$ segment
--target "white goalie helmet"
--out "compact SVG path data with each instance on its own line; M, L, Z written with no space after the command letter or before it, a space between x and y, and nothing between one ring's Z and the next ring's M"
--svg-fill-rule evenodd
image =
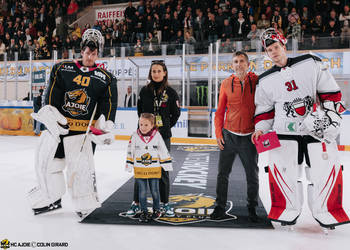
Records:
M90 48L98 48L99 51L102 51L104 43L104 39L100 31L96 29L86 29L82 37L81 48L85 48L83 47L87 46Z
M266 49L267 47L275 42L279 42L284 45L288 44L287 43L287 40L279 31L274 28L268 28L261 34L260 39L264 48Z

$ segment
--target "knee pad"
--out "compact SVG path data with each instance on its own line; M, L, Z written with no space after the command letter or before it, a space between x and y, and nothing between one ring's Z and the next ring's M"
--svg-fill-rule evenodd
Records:
M310 182L308 189L308 203L314 218L319 222L321 226L333 226L349 222L349 218L342 205L343 186L342 173L342 169L338 159L338 152L336 142L328 144L316 143L310 143L307 147L310 160L310 166L307 170L307 177Z
M58 200L65 192L65 186L64 179L62 171L65 166L64 160L60 159L53 159L58 145L57 139L46 130L41 134L38 145L36 149L35 156L35 168L37 177L38 185L32 189L29 193L29 201L33 209L34 208L39 208L47 206Z
M64 149L66 158L67 166L67 175L68 189L71 195L73 203L75 207L76 211L80 211L94 209L101 206L98 197L97 192L96 179L93 155L92 146L91 141L89 137L86 138L83 149L81 150L84 141L85 133L80 135L68 136L63 139L64 143Z
M300 172L298 162L298 145L296 141L286 140L280 140L281 146L268 152L269 173L269 180L271 199L271 209L269 213L268 218L275 221L288 222L290 223L295 221L300 214L303 201L302 182L298 180Z

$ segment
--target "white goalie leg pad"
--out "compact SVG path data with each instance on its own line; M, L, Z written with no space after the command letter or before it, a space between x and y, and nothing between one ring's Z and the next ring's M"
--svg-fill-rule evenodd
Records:
M349 222L349 218L343 208L342 203L343 188L342 171L341 166L339 162L338 151L336 143L332 142L333 143L323 145L320 143L312 143L308 145L308 151L311 167L307 169L306 176L310 182L308 189L308 203L314 218L319 222L321 226L333 226Z
M84 140L85 134L81 135L68 136L63 139L64 143L64 147L66 159L67 169L67 175L68 189L72 197L72 200L75 207L76 211L82 211L94 209L100 207L101 205L99 201L97 192L95 170L92 147L91 140L87 136L83 148L81 152L81 148Z
M300 214L303 201L302 182L298 180L300 176L300 165L298 165L298 145L296 141L286 140L280 140L281 147L268 151L269 157L269 180L271 199L271 207L268 218L275 221L279 221L293 224Z
M57 149L58 143L56 138L49 132L46 130L42 132L39 141L39 143L36 149L35 158L35 168L37 177L38 185L32 189L29 193L29 201L33 209L37 208L41 208L49 205L61 198L65 191L65 184L63 172L65 165L64 159L54 159L54 156Z

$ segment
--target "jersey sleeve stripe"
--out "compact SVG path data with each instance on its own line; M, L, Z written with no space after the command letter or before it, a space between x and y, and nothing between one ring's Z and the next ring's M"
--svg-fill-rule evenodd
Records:
M254 123L256 124L263 120L269 120L274 118L275 114L275 110L273 108L273 110L263 113L259 114L254 117Z
M57 69L54 74L55 74L52 86L51 87L49 97L49 103L47 104L52 104L51 102L52 92L56 82L57 74L57 73L60 68L65 63L62 63Z
M111 77L109 75L104 69L100 68L98 69L102 70L102 71L111 81Z
M318 93L319 97L321 101L332 101L337 102L341 101L341 99L342 95L340 91L336 91L338 92L322 93Z
M109 120L110 119L110 115L112 110L112 105L111 96L112 98L111 90L110 86L108 86L109 98L109 110L108 115L106 119Z

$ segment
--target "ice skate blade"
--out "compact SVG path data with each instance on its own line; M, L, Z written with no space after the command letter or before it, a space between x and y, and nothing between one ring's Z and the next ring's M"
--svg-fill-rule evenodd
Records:
M61 201L62 200L59 200L55 202L46 207L39 208L33 209L34 215L37 215L49 212L51 212L58 209L62 208Z

